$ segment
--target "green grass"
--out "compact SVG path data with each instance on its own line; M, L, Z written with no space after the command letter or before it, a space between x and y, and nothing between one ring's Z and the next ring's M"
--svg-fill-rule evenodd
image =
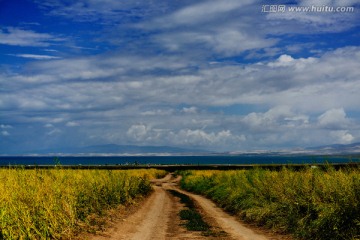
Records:
M168 190L170 193L179 198L180 198L180 202L184 204L186 209L182 209L179 213L180 219L185 220L184 226L185 226L187 230L192 231L201 231L203 236L225 236L224 232L215 231L212 226L211 226L206 222L203 219L203 218L196 208L194 203L192 199L190 197L175 190Z
M180 202L184 204L186 209L181 210L179 214L180 218L183 220L187 220L186 224L185 225L188 230L195 231L208 231L210 230L210 226L203 220L202 216L198 213L196 209L193 201L190 197L175 190L167 190L175 196L179 198L180 198Z
M360 169L344 169L336 171L330 167L324 170L318 169L309 168L298 171L285 168L279 171L273 171L261 169L230 171L182 171L183 178L181 184L184 189L206 195L226 210L236 214L244 220L281 232L290 233L300 239L360 239Z
M187 223L186 221L185 226L188 230L193 231L203 231L205 232L210 231L210 227L202 218L202 217L196 210L192 209L184 209L180 211L179 215L182 220L187 220Z

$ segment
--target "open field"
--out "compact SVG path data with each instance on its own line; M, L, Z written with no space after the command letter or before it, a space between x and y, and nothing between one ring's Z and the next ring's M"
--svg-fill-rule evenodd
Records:
M271 170L280 170L285 167L290 168L296 170L300 170L308 168L310 166L317 167L322 169L326 169L330 165L336 170L340 169L359 168L360 166L360 161L355 162L345 163L334 163L330 164L326 163L304 164L139 164L135 165L135 164L124 165L120 164L112 165L107 164L105 165L97 164L99 165L61 165L61 169L80 169L87 170L91 169L106 170L120 170L153 169L164 170L170 172L181 170L250 170L256 168L266 169ZM0 165L0 169L6 169L10 168L17 169L53 169L58 167L54 165Z
M252 229L240 222L234 217L226 213L205 197L182 190L177 186L182 176L174 177L171 173L164 178L153 181L154 186L154 191L139 208L135 213L119 221L114 222L113 226L106 231L93 236L90 240L188 240L186 239L197 240L263 240L290 240L289 236L276 235L256 229Z
M131 204L137 197L146 195L152 190L149 179L160 177L165 174L165 171L152 169L144 170L65 170L61 168L49 170L37 169L33 170L15 169L0 169L0 239L65 239L70 238L84 231L91 231L93 226L97 225L98 218L106 215L107 211L120 205Z
M60 167L49 169L28 169L16 168L0 169L0 239L90 239L94 240L117 239L147 240L156 239L240 239L275 240L294 239L289 234L299 239L359 239L360 215L360 168L355 166L335 168L329 165L320 167L306 166L291 168L282 166L259 168L255 166L233 170L213 170L215 166L208 166L210 170L180 170L175 177L172 173L161 179L156 179L164 176L167 171L151 169L115 170L93 169L64 169Z
M313 168L309 167L301 170L293 170L285 168L279 171L273 171L266 169L261 169L226 171L211 170L203 171L184 171L179 173L183 176L181 184L182 188L209 197L226 210L235 214L245 221L257 224L281 232L291 233L299 239L360 239L360 168L352 168L336 170L330 166L325 169Z

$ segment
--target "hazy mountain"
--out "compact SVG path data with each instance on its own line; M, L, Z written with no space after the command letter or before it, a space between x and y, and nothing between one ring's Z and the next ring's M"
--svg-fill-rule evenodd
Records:
M356 142L358 143L346 144L336 144L320 146L316 147L311 147L305 149L313 152L317 152L327 154L347 154L356 153L360 154L360 142Z
M83 148L79 149L81 152L86 153L129 153L133 154L142 153L194 153L205 152L207 151L195 149L186 149L177 147L163 146L146 146L128 145L124 145L108 144L106 145L100 145L90 146Z
M304 155L323 155L346 154L360 154L360 142L349 144L337 144L320 146L285 150L276 150L272 151L270 150L238 151L226 152L218 153L200 149L191 149L167 146L148 146L126 145L109 144L80 147L73 147L57 149L41 149L18 152L11 152L5 153L12 155L27 155L31 154L48 155L54 154L75 155L118 155L147 155L151 154L158 155L166 154L181 155L196 155L211 154L228 155L226 154L235 155L251 154L262 155L285 155L289 154Z
M128 145L107 144L103 145L98 145L82 147L74 147L58 149L45 149L29 151L22 154L49 154L53 153L60 154L163 154L167 153L172 154L180 154L203 153L207 153L207 150L192 149L188 149L176 147L166 146L146 146Z

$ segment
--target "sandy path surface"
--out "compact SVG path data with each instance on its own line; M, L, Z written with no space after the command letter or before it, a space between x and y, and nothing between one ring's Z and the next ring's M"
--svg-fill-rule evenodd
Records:
M135 213L115 224L115 226L100 235L89 238L95 240L113 240L117 239L136 240L166 240L199 239L229 239L248 240L285 239L281 237L267 236L258 230L255 231L241 224L235 217L231 216L218 207L211 201L201 196L184 191L179 189L177 185L181 178L175 178L170 173L162 179L153 180L154 187L154 191L150 196ZM198 232L189 232L181 225L182 221L177 214L183 207L179 200L167 191L169 189L176 190L191 197L208 223L218 230L226 232L226 236L219 237L207 236L203 236Z
M181 221L178 215L179 211L183 208L183 206L176 197L167 192L165 187L161 187L174 180L170 174L165 177L166 178L160 179L152 180L154 191L151 195L136 212L125 219L117 223L110 229L96 236L91 237L92 240L118 240L122 239L127 240L163 240L202 239L208 239L195 232L187 232L184 228L180 226Z
M203 197L199 195L193 194L182 190L178 190L178 191L191 197L200 207L204 211L207 216L212 218L222 230L226 232L230 235L232 239L247 240L265 240L269 239L269 238L261 234L255 232L251 229L241 224L235 217L231 216L225 212L220 208L219 208L210 200Z

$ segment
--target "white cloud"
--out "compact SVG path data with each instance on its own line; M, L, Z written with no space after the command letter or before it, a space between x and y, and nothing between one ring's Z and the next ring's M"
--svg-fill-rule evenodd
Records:
M195 25L204 23L222 16L227 13L234 11L253 2L248 0L244 1L230 0L224 0L222 1L207 1L199 3L194 4L183 8L175 12L170 15L156 19L154 23L151 23L164 28L173 27L177 27L183 25Z
M220 144L223 145L230 142L234 142L238 143L246 140L246 137L244 135L236 136L233 135L230 130L223 130L216 132L207 132L202 129L194 129L196 130L188 129L183 129L176 133L170 132L169 136L170 140L176 144L191 146L191 145L198 146L212 146L216 144Z
M316 59L311 57L306 59L303 58L295 59L289 55L283 54L285 55L281 55L276 61L268 63L268 66L273 67L289 67L294 66L299 69L299 68L301 69L307 66L316 62Z
M0 29L0 44L10 45L17 46L36 46L45 47L51 45L51 42L61 40L49 34L45 33L37 33L31 30L24 30L19 28L9 27L7 28Z
M156 29L159 33L152 36L155 43L165 47L170 51L183 51L188 49L197 50L206 49L206 51L200 51L200 54L205 54L209 50L220 55L231 56L239 54L249 50L260 49L273 46L279 41L275 38L267 37L265 32L262 28L265 18L258 11L259 9L254 0L241 1L231 0L225 0L221 1L203 1L198 3L187 5L180 9L169 14L157 17L153 20L147 21L138 25L139 29L150 30ZM260 30L254 30L253 25L260 26ZM255 18L254 11L257 14Z
M171 51L178 51L191 48L198 48L199 45L202 48L210 49L216 53L227 56L233 56L248 50L261 49L273 46L277 43L278 40L274 38L267 38L260 32L254 32L247 30L249 29L235 26L221 26L215 27L211 26L207 28L198 26L200 27L189 30L179 30L175 32L166 32L154 36L154 40Z
M2 131L1 132L2 136L9 136L10 134L8 131L4 130Z
M195 114L199 111L198 110L196 107L192 106L193 107L184 107L182 110L182 112L190 114Z
M342 129L347 128L351 120L346 117L346 115L345 111L342 107L337 109L331 109L327 111L318 117L318 123L320 127L334 129Z
M289 128L295 127L299 128L308 126L309 121L309 117L303 114L298 114L293 112L290 107L286 106L278 106L271 109L264 113L253 112L245 116L242 120L245 124L257 131L264 131L264 129L270 130L275 130L280 127L284 127Z
M39 62L31 64L31 71L16 75L2 76L0 81L4 89L10 90L0 96L0 108L5 109L55 109L64 111L108 108L115 109L122 104L137 104L146 105L151 102L151 106L144 107L143 115L165 114L165 112L156 112L157 105L167 105L170 109L179 104L206 106L230 106L234 104L263 104L271 108L285 103L296 111L323 112L332 108L344 108L355 111L359 98L360 84L358 80L360 76L360 50L355 47L335 50L327 53L318 58L297 59L289 56L283 56L276 60L261 64L233 65L227 65L219 64L202 66L195 70L182 73L183 69L191 68L192 63L182 59L166 57L156 57L144 59L135 56L131 57L118 55L71 59ZM22 91L12 91L19 84L25 87Z
M56 128L52 130L51 130L46 133L48 136L52 136L57 135L63 132L59 129L57 128Z
M304 6L349 6L360 3L357 1L359 0L344 0L340 1L336 0L300 0L300 1L299 5Z
M165 109L167 110L160 109L156 109L158 110L151 110L142 112L141 115L146 116L165 116L173 114L175 112L171 109Z
M10 125L5 124L1 124L0 126L0 130L1 129L3 130L0 132L2 136L10 136L9 129L10 129L14 128Z
M61 117L56 117L49 120L51 123L60 123L64 121L65 121L65 119Z
M36 0L37 3L49 14L69 18L75 21L82 22L91 22L112 23L120 21L126 22L128 18L135 17L144 17L154 13L161 14L168 6L167 1L157 1L155 2L143 0L135 1L102 0L81 0L74 2L66 2L59 0L46 1Z
M273 24L277 24L278 28L269 29L269 32L275 32L279 33L283 32L304 33L308 34L312 32L340 32L351 28L357 25L358 17L354 12L346 12L342 13L326 12L297 11L289 11L288 8L298 6L307 8L328 6L336 8L338 6L344 7L353 6L355 10L356 12L356 7L354 7L358 2L354 1L320 1L306 0L296 4L286 4L287 10L284 12L268 13L266 16L267 20Z
M148 136L149 131L151 131L151 128L144 124L135 124L137 125L133 125L128 129L127 134L128 137L135 140L136 141L145 141Z
M133 141L144 144L144 143L152 145L159 145L184 146L192 148L201 146L205 148L211 146L217 148L217 149L222 148L231 143L234 144L238 144L246 140L245 134L234 135L230 130L206 131L203 129L180 129L176 130L177 127L171 125L169 126L168 120L162 121L157 120L157 125L168 126L171 128L162 128L152 127L151 124L135 124L130 126L126 133L127 137L128 137ZM181 118L174 121L181 121Z
M24 58L26 58L38 60L47 60L54 59L58 59L61 57L52 56L48 55L44 55L28 54L8 54L8 55Z
M331 137L334 138L337 143L345 144L349 144L350 143L355 139L353 135L346 130L340 130L336 131L331 131L330 134Z
M312 57L300 58L293 54L303 47L299 45L288 48L289 52L282 48L281 35L306 31L308 24L299 24L298 20L273 17L260 13L261 7L256 1L232 1L178 2L173 3L183 7L175 11L163 9L164 13L158 17L153 12L139 24L122 24L113 30L115 40L119 41L119 34L128 33L122 28L130 28L143 37L131 39L131 50L123 40L121 50L94 55L57 60L48 55L17 55L45 60L31 62L16 72L4 71L0 75L0 85L6 90L0 96L0 109L13 113L3 122L28 123L38 123L44 136L63 133L62 137L81 139L81 144L104 142L145 144L152 145L178 145L190 147L201 147L219 150L279 146L291 146L330 141L350 142L360 135L352 121L348 119L344 111L358 111L360 84L360 47L347 47L328 51L324 46ZM105 19L117 21L124 16L115 10L123 10L125 16L137 4L112 0L102 1L83 0L66 5L59 1L45 1L52 13L81 21L92 21ZM23 39L13 32L5 30L7 44L22 46L48 46L54 41L54 36L40 36L35 32L22 30L36 35L33 40ZM315 24L326 20L323 15L318 19L309 20L314 32L320 28ZM248 62L238 54L260 58L258 63ZM150 40L151 48L143 43ZM138 53L136 46L144 46ZM316 50L317 43L309 48ZM110 19L117 14L119 18Z
M81 125L77 122L71 121L70 121L66 123L66 126L69 127L76 127Z
M199 43L203 43L207 44L214 50L219 53L221 53L227 56L235 55L243 52L247 50L260 49L272 46L278 41L274 39L265 39L260 36L255 34L251 34L245 31L231 29L228 30L220 30L214 34L215 33L204 33L203 35L199 35L202 33L196 33L196 38L188 38L189 40L198 41Z

